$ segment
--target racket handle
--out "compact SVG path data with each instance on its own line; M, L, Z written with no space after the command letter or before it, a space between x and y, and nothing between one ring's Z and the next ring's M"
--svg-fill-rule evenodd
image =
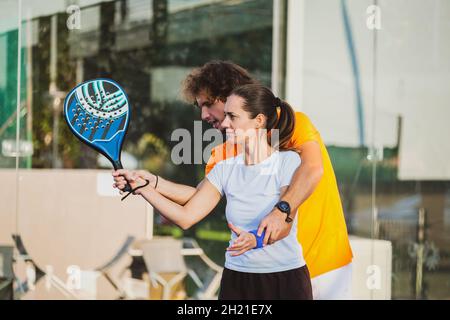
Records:
M130 187L129 183L127 183L124 188L123 191L126 192L131 192L132 190L131 185Z
M115 170L123 169L123 166L120 160L113 162L114 171ZM130 185L128 181L127 182L127 183L122 191L126 192L130 192L132 191L132 187Z

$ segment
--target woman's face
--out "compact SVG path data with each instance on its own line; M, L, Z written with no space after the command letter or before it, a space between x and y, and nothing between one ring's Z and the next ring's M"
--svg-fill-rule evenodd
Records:
M224 113L225 117L220 126L225 129L227 139L235 143L244 143L248 139L257 137L260 132L259 129L264 128L265 117L261 114L254 119L250 119L250 114L243 110L244 98L234 95L228 97L224 107Z

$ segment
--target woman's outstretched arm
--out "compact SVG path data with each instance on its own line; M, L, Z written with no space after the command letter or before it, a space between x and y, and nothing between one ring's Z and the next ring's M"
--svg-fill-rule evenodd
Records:
M155 208L166 218L185 230L200 221L210 213L218 203L220 201L221 195L217 189L206 179L205 179L197 189L193 196L189 200L186 204L180 205L173 201L168 199L162 195L151 186L151 184L143 188L137 190L134 194L140 194ZM145 184L144 178L140 177L136 178L127 170L119 170L115 172L125 177L133 188ZM120 189L123 189L124 185L116 183L114 186Z

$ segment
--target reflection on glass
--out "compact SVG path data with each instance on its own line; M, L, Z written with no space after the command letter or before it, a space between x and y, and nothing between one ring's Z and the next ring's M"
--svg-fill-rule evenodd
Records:
M396 299L441 299L449 297L450 217L449 120L450 76L448 21L450 14L448 5L436 0L427 2L415 0L410 3L378 1L383 24L374 37L374 31L367 28L364 14L371 2L353 1L306 0L300 16L305 33L295 39L302 48L302 83L298 85L303 104L295 106L308 115L319 130L327 146L335 170L350 235L389 241L392 245L391 298ZM181 183L194 185L203 178L203 166L194 164L174 165L170 159L171 149L177 142L170 140L173 129L186 128L194 134L193 121L199 119L198 109L181 101L180 83L191 69L213 59L231 60L245 67L266 85L271 85L272 61L273 0L218 1L208 0L157 0L73 1L74 8L67 10L72 2L22 0L20 14L17 0L0 1L0 169L80 169L111 168L98 154L78 143L63 122L62 103L69 90L84 80L101 77L113 78L124 87L130 99L132 110L131 126L125 142L123 159L125 167L146 169ZM228 235L221 205L199 227L184 234L196 238L208 255L219 264L223 264L223 253ZM8 202L7 211L17 213L17 217L2 216L0 227L0 241L10 244L12 231L27 234L26 206L32 204L31 197L24 189L28 182L21 181L17 189L8 190L7 199L19 197L18 205ZM157 218L154 229L156 234L184 235L180 230ZM15 230L16 217L23 229ZM30 193L40 189L38 184Z

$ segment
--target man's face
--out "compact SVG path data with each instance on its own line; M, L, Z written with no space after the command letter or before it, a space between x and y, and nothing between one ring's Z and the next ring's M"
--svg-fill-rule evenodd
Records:
M224 114L224 103L219 99L213 99L204 93L200 93L196 98L197 105L200 109L201 113L201 119L207 122L217 129L223 131L221 124L225 117Z

